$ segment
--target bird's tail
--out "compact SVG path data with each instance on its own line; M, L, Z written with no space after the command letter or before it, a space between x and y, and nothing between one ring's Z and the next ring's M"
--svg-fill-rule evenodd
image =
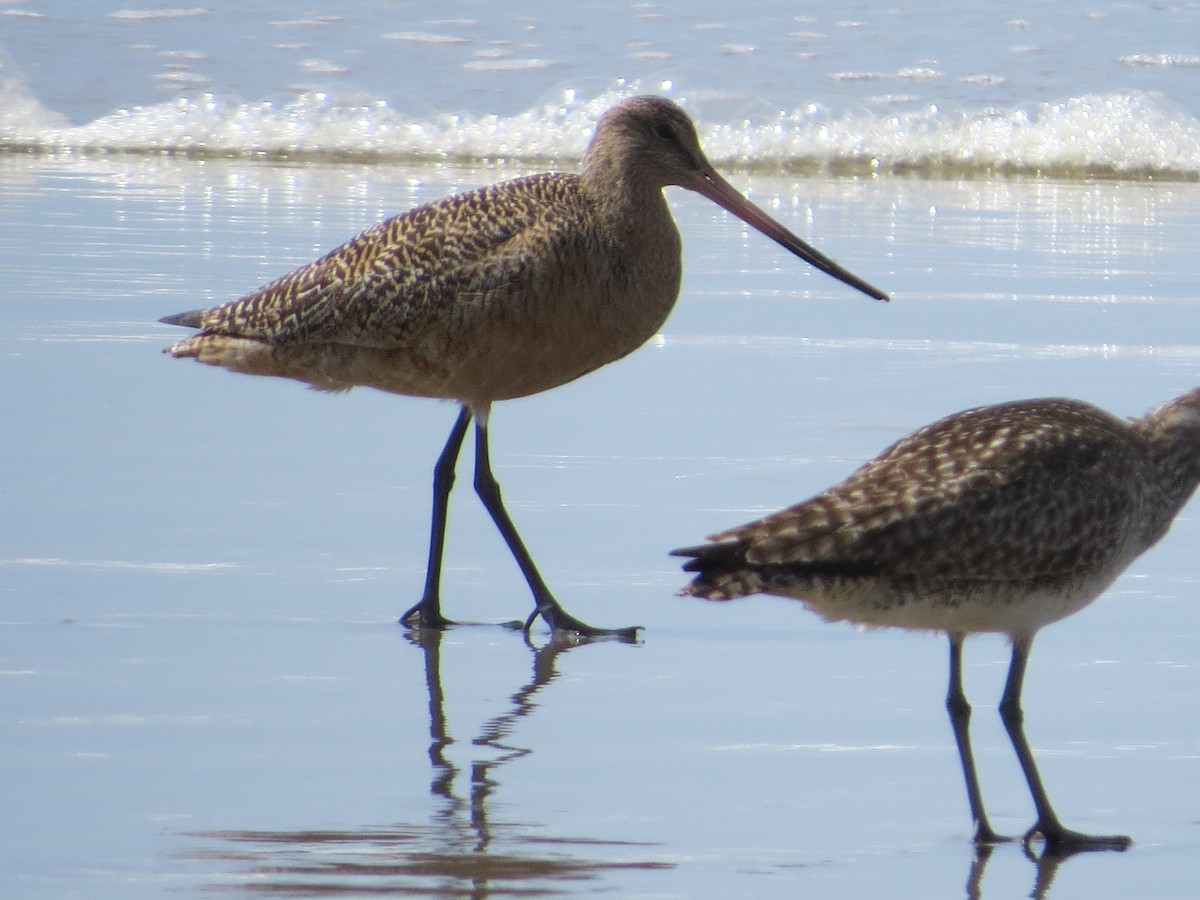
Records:
M693 596L716 601L727 601L741 598L763 591L766 585L760 573L745 563L744 548L735 542L706 544L672 550L670 555L688 558L683 567L684 571L697 573L695 578L677 592L677 596Z
M200 328L205 310L193 310L163 317L157 320L163 324L194 328Z

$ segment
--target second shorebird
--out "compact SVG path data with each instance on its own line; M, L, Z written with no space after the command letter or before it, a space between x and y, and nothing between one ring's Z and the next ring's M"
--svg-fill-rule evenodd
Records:
M674 102L647 95L626 100L604 114L585 153L580 174L542 174L490 186L428 204L374 226L327 255L230 304L165 317L162 322L200 329L166 352L239 372L293 378L323 390L338 391L361 385L393 393L456 400L462 408L435 467L432 527L424 593L401 620L430 628L452 624L440 613L439 586L448 501L457 457L471 419L476 423L475 489L512 552L534 595L535 607L525 623L526 631L539 614L556 631L630 636L637 628L595 629L568 614L545 585L506 510L489 463L487 429L491 403L557 387L631 353L657 332L675 303L681 284L681 243L661 189L675 184L706 196L820 270L879 300L887 296L825 257L746 200L715 171L702 152L693 124Z
M760 593L799 599L826 619L948 633L951 677L946 701L965 777L977 844L999 842L985 814L969 740L970 707L961 684L961 648L966 635L988 632L1008 635L1013 645L1011 663L999 710L1032 794L1038 819L1024 837L1026 844L1040 834L1049 854L1128 847L1128 837L1085 835L1063 827L1049 802L1023 729L1021 690L1031 645L1038 630L1083 608L1106 590L1133 560L1163 537L1200 482L1200 389L1196 389L1128 423L1091 405L1067 399L1028 400L973 409L947 417L903 438L837 485L804 502L745 525L712 536L712 543L674 551L697 576L679 593L723 601Z

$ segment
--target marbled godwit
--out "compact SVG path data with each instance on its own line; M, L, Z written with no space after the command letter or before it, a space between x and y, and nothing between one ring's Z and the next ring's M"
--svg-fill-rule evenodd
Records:
M526 630L540 613L552 629L589 634L632 635L637 629L596 629L567 614L544 583L505 508L489 463L487 429L491 402L529 395L561 385L634 351L660 328L677 298L681 280L680 239L661 189L675 184L710 198L815 267L878 299L887 296L828 259L747 201L713 169L701 149L693 124L677 105L658 97L637 97L617 105L602 117L583 158L582 173L534 175L447 198L375 225L327 255L232 303L164 318L163 323L198 328L199 333L168 348L169 354L252 374L289 377L332 392L362 385L390 392L458 401L462 409L435 467L433 515L426 582L422 599L400 619L433 628L452 624L440 614L439 583L448 503L457 456L471 418L476 422L475 489L517 561L536 599Z
M961 684L961 648L966 635L983 632L1003 633L1012 640L1012 660L999 709L1032 794L1038 821L1023 837L1026 845L1040 834L1048 854L1127 847L1127 836L1088 836L1063 827L1052 808L1024 733L1020 691L1032 642L1039 628L1074 613L1098 597L1133 560L1159 540L1200 483L1200 388L1127 423L1080 401L1053 399L1023 401L969 410L938 421L900 440L839 484L805 502L709 538L715 543L673 551L689 559L684 570L700 573L679 593L723 601L759 592L799 599L828 620L947 632L951 646L947 705L963 768L977 844L1000 841L985 815L969 740L970 707Z

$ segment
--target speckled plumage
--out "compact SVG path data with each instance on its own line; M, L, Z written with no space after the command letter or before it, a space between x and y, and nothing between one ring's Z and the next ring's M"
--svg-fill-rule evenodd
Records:
M199 332L169 347L167 353L244 373L292 378L331 392L363 385L394 393L456 400L463 406L435 472L435 498L429 570L423 600L403 617L431 627L448 624L439 611L438 586L446 507L455 461L469 420L476 421L476 488L529 581L537 606L526 627L540 614L557 630L601 633L566 615L544 585L505 510L487 460L486 428L492 402L533 394L564 384L637 349L659 329L675 303L681 280L680 238L663 194L663 187L677 185L707 196L813 266L879 300L887 296L825 257L748 202L714 170L702 152L693 124L678 106L664 98L636 96L605 112L585 153L581 174L541 174L494 185L436 201L375 225L327 255L231 303L163 318L165 323L196 328Z
M1132 842L1124 835L1087 835L1064 827L1053 810L1024 731L1021 695L1027 661L1037 629L1081 609L1100 595L1133 560L1161 539L1200 483L1200 389L1195 389L1133 421L1123 421L1089 404L1065 399L1028 400L972 409L935 422L898 441L839 484L805 502L711 537L712 543L674 551L696 577L680 593L719 601L764 593L799 599L827 619L946 632L950 643L950 676L946 702L964 775L978 845L1007 840L993 830L985 812L969 736L970 706L962 686L962 645L967 634L1001 632L1012 640L1012 659L999 710L1031 792L1038 818L1023 840L1042 839L1047 855L1059 857L1090 850L1123 850Z
M674 305L681 282L681 242L661 188L676 184L708 195L813 264L875 297L885 296L818 253L738 196L705 160L691 122L675 103L647 96L623 103L605 114L586 153L581 174L541 174L492 185L430 203L376 225L321 258L230 304L165 318L165 322L199 328L199 333L170 347L168 353L247 373L295 378L327 391L364 385L395 393L457 400L478 409L491 402L534 394L563 384L636 350L660 328Z
M402 394L453 399L477 405L539 392L574 379L639 347L662 325L677 295L680 281L680 243L660 191L648 200L640 224L659 232L653 241L636 226L607 236L601 220L584 214L589 207L581 176L540 174L439 200L374 226L327 255L230 304L194 314L176 323L198 326L201 332L171 347L169 353L249 373L291 377L330 391L362 385Z
M933 423L900 440L840 483L805 502L711 537L713 544L674 552L691 558L684 568L700 574L682 592L719 601L761 592L799 598L826 617L876 625L972 632L1029 633L1082 607L1105 589L1128 564L1161 537L1200 479L1200 391L1195 391L1129 423L1085 403L1062 399L1020 401L965 411Z

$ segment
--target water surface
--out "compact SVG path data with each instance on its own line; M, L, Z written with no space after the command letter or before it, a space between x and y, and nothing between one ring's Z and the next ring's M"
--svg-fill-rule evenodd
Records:
M1038 866L1013 845L977 857L945 709L946 648L941 638L829 626L783 599L714 605L672 596L684 577L666 551L816 493L910 430L960 408L1030 396L1068 395L1133 416L1200 383L1194 240L1200 221L1196 4L1041 2L934 7L816 2L804 10L675 2L574 6L537 1L502 19L478 3L282 5L148 3L124 8L28 0L0 5L0 772L0 892L4 897L255 895L961 896L1192 897L1199 868L1197 514L1194 508L1094 606L1039 637L1024 696L1028 731L1060 815L1077 829L1134 836L1132 849ZM158 317L234 298L418 202L550 165L573 168L601 109L639 89L675 96L697 117L705 145L758 204L895 299L877 304L810 270L699 197L670 193L686 248L683 296L661 335L630 357L565 388L494 409L492 455L509 507L549 582L574 613L597 624L646 626L641 643L571 646L482 626L419 641L394 623L422 587L432 463L456 414L450 405L358 391L338 397L168 359L159 350L181 334ZM502 542L462 478L451 508L444 600L450 616L493 622L525 617L531 599ZM1032 823L1032 806L995 711L1008 659L1003 641L982 637L967 643L967 682L984 793L996 827L1018 834Z
M393 620L420 592L431 465L455 413L446 405L358 391L338 397L171 360L158 351L177 334L155 317L234 296L317 254L385 213L507 174L494 168L286 165L148 158L9 158L0 163L0 340L3 497L0 745L8 780L2 867L5 896L123 896L230 892L617 893L624 895L957 895L976 877L984 895L1027 894L1039 873L1016 847L1000 847L979 871L943 703L946 649L940 639L829 626L781 599L715 606L673 597L683 578L665 551L816 492L910 429L964 406L1034 395L1074 395L1131 416L1200 382L1191 264L1200 188L1178 183L731 177L813 243L895 293L892 304L871 302L804 268L700 198L671 194L686 242L684 295L660 338L628 359L554 393L499 405L493 418L494 461L512 511L550 583L577 615L601 624L646 626L643 643L531 649L501 628L454 629L435 645L415 643ZM1164 543L1136 563L1099 604L1042 635L1027 679L1027 726L1062 817L1077 828L1133 834L1129 853L1076 857L1059 868L1050 895L1116 897L1145 890L1182 897L1195 885L1198 725L1188 711L1197 688L1196 513L1188 508ZM445 598L450 615L493 622L524 616L530 601L514 565L468 488L452 504ZM1033 814L994 710L1008 654L999 639L968 643L968 690L977 703L976 746L994 824L1015 833Z

